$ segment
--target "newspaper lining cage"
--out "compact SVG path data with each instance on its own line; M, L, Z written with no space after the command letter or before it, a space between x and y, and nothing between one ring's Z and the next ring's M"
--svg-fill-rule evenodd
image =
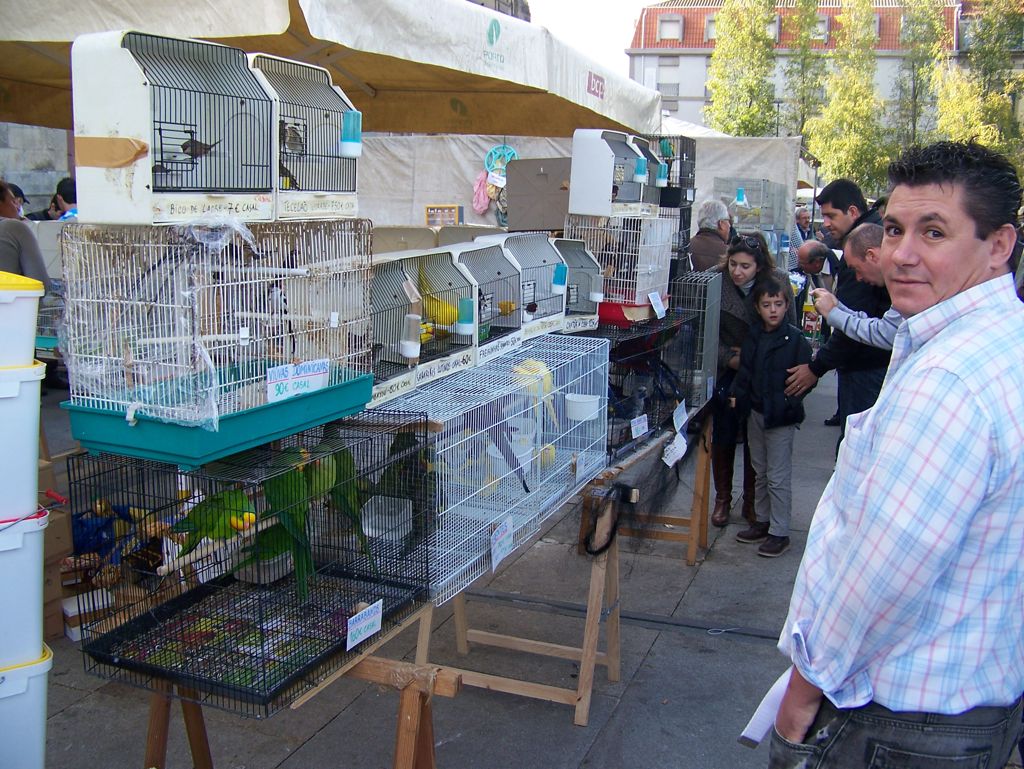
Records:
M275 135L278 155L277 202L278 216L284 218L296 217L307 218L356 214L356 200L357 160L353 157L342 157L340 147L345 113L353 111L353 106L342 91L333 85L327 71L319 67L261 54L248 57L257 76L266 81L268 91L275 96Z
M388 253L376 260L371 281L373 342L373 369L376 381L387 380L410 368L458 353L471 351L474 344L477 291L472 280L447 249Z
M434 602L440 606L490 568L490 537L495 527L509 518L517 545L536 531L539 524L606 465L608 344L607 340L544 334L483 366L462 371L399 397L390 407L425 411L431 424L439 424L432 443L439 513L430 545L430 569Z
M241 49L194 40L168 38L136 32L107 32L80 36L73 45L72 54L80 218L81 222L132 223L187 221L209 212L232 212L246 220L273 220L271 99L256 80Z
M69 472L77 559L95 567L90 591L79 594L83 649L90 672L150 689L174 682L201 703L262 718L291 702L347 660L349 618L380 601L383 629L393 626L427 600L429 583L427 545L437 506L424 479L423 451L428 442L423 414L377 411L329 424L234 456L185 474L172 465L105 454L70 457Z
M566 316L579 315L597 315L599 305L604 299L601 266L582 240L556 238L551 241L567 266L566 307Z
M143 416L163 422L216 429L221 418L275 401L281 395L267 377L285 365L303 366L326 388L344 385L368 374L371 342L369 320L369 221L362 220L253 224L250 230L235 220L208 225L162 226L68 225L61 235L66 291L66 307L61 348L69 371L71 408L112 411L130 419Z
M565 237L583 241L602 267L604 278L604 301L611 303L641 305L650 304L650 294L655 293L665 297L668 289L673 231L673 222L666 219L646 217L604 217L569 214L566 219Z
M498 243L512 259L521 272L522 317L525 330L531 322L564 316L565 304L566 267L560 256L551 243L547 233L535 232L531 233L515 233L477 238L478 243Z
M484 363L499 353L506 346L498 342L520 331L522 323L521 279L519 269L497 244L461 243L448 246L460 264L468 270L477 286L477 363Z

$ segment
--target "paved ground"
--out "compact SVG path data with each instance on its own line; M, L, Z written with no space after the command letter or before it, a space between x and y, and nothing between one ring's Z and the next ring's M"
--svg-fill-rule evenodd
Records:
M765 690L787 665L775 648L813 508L830 474L837 429L822 426L835 407L835 379L829 375L807 401L808 420L797 435L795 455L793 549L774 561L757 557L753 547L733 540L739 524L712 531L713 542L696 566L686 567L681 544L630 539L622 541L622 681L609 684L599 667L589 726L573 727L570 707L466 687L456 698L434 700L437 766L464 769L562 768L623 769L662 767L689 769L742 769L766 766L767 747L749 750L735 740ZM344 679L301 708L258 722L211 710L206 711L215 765L222 769L306 769L314 767L382 768L391 766L398 699L393 691ZM535 542L495 576L474 586L469 603L471 625L578 646L589 571L587 559L576 554L577 513L568 509ZM142 767L148 693L87 675L75 645L64 641L54 644L55 664L50 677L47 766L56 769ZM431 661L564 686L575 686L575 663L477 647L465 658L456 653L450 609L436 611ZM170 736L169 767L190 767L182 725L175 711ZM412 657L416 634L409 631L384 648L385 656ZM54 450L60 450L59 416L46 408ZM691 491L687 483L670 505L686 511ZM525 611L524 603L542 611Z

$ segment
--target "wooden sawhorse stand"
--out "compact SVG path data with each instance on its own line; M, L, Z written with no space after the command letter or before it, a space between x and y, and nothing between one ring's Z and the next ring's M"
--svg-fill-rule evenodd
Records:
M446 668L401 662L368 655L415 621L419 622L419 642L430 633L431 607L427 606L371 645L362 656L341 668L293 703L291 707L296 709L343 675L398 689L400 694L393 769L435 769L434 742L431 699L433 695L453 697L458 693L462 682L458 672ZM161 691L154 692L151 698L144 768L165 769L172 693L171 683L166 683ZM186 732L195 769L214 769L201 705L194 701L197 693L178 686Z
M445 668L460 676L463 684L470 686L574 706L574 724L584 727L588 724L596 665L606 666L608 681L619 681L621 672L618 544L614 541L606 551L592 560L582 646L574 647L469 628L464 593L459 593L453 600L456 641L456 649L461 654L468 654L470 642L544 656L578 661L580 666L577 686L574 690L464 669ZM417 664L427 664L429 638L421 634L417 650ZM602 614L607 615L605 651L597 651Z

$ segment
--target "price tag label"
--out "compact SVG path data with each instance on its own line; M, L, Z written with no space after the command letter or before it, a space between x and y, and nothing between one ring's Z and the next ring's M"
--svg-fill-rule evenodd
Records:
M666 314L666 310L659 292L650 292L649 298L654 309L656 316L660 319L664 318Z
M642 414L630 421L631 435L633 439L639 438L648 432L648 414Z
M267 393L267 402L278 402L295 396L312 392L326 387L329 381L330 361L326 358L294 364L289 364L268 368L266 377Z
M347 625L347 635L346 650L350 650L363 641L379 632L382 625L382 614L383 600L381 599L349 618Z
M682 400L673 412L673 424L677 433L682 432L686 425L688 420L688 415L685 400Z
M686 447L686 439L682 434L677 433L674 438L666 447L663 453L662 460L669 467L673 466L685 455Z
M510 517L506 517L496 528L491 535L491 551L492 573L500 563L513 551L513 525Z

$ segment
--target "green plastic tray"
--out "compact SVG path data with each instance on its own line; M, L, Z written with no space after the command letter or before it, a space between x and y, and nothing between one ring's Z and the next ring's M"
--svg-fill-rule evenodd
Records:
M72 436L89 452L104 452L170 463L187 470L241 451L362 411L372 395L373 376L365 374L348 381L307 394L233 413L220 417L218 431L167 423L140 415L133 426L126 421L125 412L79 406L68 401L60 405L69 411Z

